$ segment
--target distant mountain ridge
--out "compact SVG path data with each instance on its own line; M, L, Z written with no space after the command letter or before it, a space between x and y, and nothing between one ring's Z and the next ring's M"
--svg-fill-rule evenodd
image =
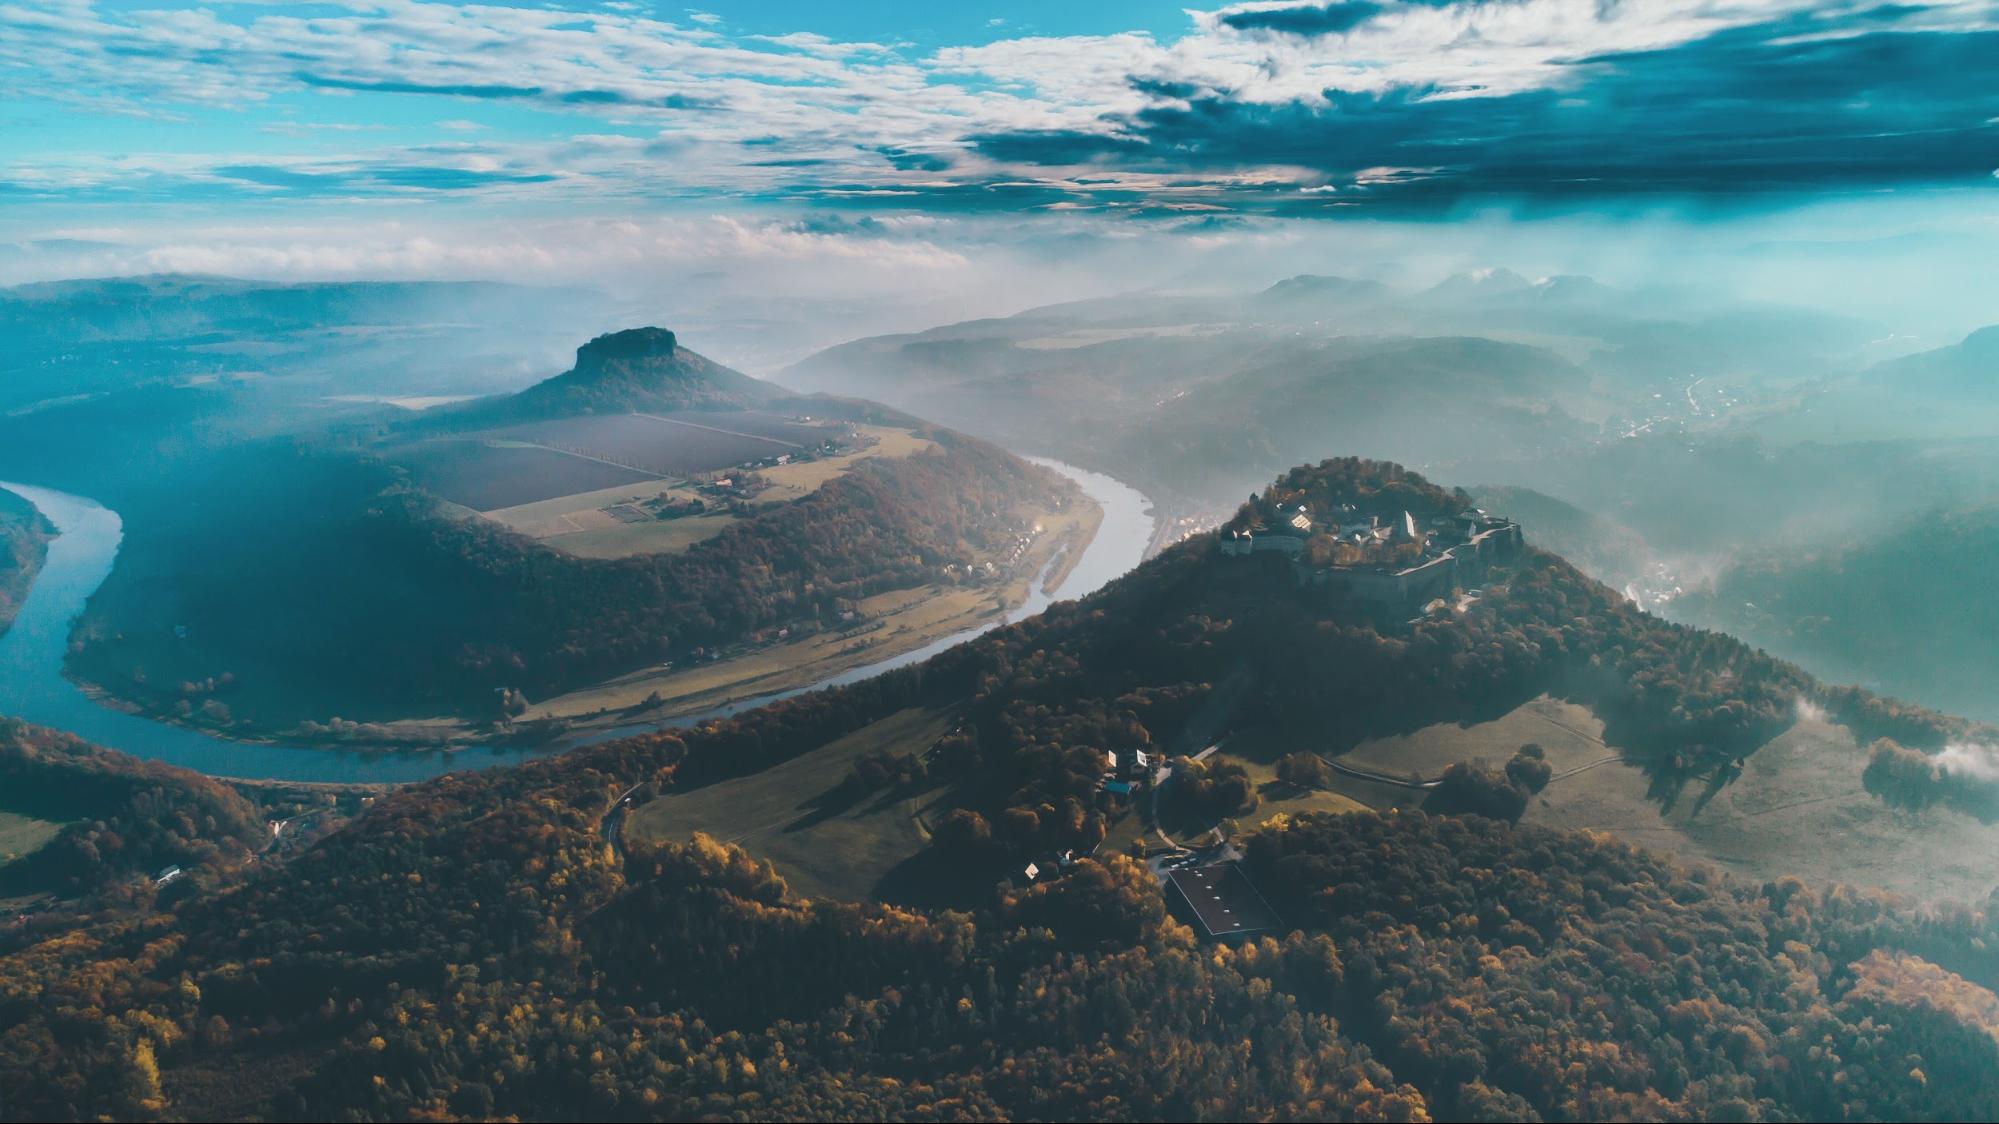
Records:
M1882 390L1931 394L1975 392L1991 395L1999 391L1999 324L1975 330L1958 343L1882 362L1868 372L1868 378Z
M0 332L21 332L37 337L84 339L141 338L152 340L222 331L301 331L354 323L406 323L428 317L503 323L531 309L544 310L572 305L581 310L592 291L579 287L537 287L482 281L285 282L173 273L32 283L0 290Z

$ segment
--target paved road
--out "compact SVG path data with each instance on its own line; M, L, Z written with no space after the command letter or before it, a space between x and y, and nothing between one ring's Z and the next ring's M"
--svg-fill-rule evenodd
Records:
M621 830L628 799L641 784L634 784L616 797L611 806L600 818L599 827L600 834L611 848L615 857L622 859Z
M1333 759L1320 756L1322 760L1337 772L1360 779L1383 784L1415 790L1429 790L1438 786L1439 780L1414 781L1350 766Z

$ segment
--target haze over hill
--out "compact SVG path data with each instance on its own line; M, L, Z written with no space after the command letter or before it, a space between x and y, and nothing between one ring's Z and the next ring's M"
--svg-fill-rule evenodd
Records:
M1670 290L1619 290L1576 276L1533 282L1503 269L1455 275L1428 289L1400 290L1339 277L1301 276L1241 296L1134 296L1036 309L1018 315L842 345L789 368L779 378L802 388L869 394L1008 441L1098 463L1181 494L1207 499L1231 496L1329 442L1471 478L1514 479L1548 462L1569 463L1605 440L1706 428L1781 399L1800 368L1821 369L1862 346L1864 327L1824 315Z
M179 1114L562 1115L580 1102L615 1112L629 1087L658 1087L648 1106L676 1117L736 1108L803 1116L832 1097L861 1115L925 1115L938 1091L1002 1116L1185 1115L1200 1104L1241 1116L1549 1115L1580 1095L1601 1115L1885 1116L1985 1112L1995 974L1988 911L1933 914L1761 872L1782 854L1726 857L1746 880L1652 856L1608 836L1532 825L1576 787L1621 774L1634 799L1673 814L1684 846L1737 787L1765 784L1754 765L1809 703L1860 730L1926 743L1968 733L1965 723L1837 689L1731 640L1650 619L1553 556L1532 551L1497 562L1483 598L1412 623L1387 623L1294 574L1282 551L1229 557L1208 534L1178 545L1101 593L886 676L684 732L630 738L513 770L458 775L390 796L282 866L203 860L209 889L154 917L125 991L106 992L90 968L130 939L122 922L66 919L65 958L9 936L0 961L25 992L0 1065L16 1103L40 1115L146 1106ZM1613 758L1555 773L1543 749L1500 743L1507 770L1457 757L1433 791L1380 775L1379 738L1398 734L1411 772L1450 761L1458 725L1537 706L1548 692L1599 718ZM1345 459L1290 471L1239 514L1244 527L1297 511L1400 511L1448 523L1465 498L1391 466ZM1242 853L1229 909L1173 906L1136 853L1152 831L1206 835L1216 821ZM1906 819L1885 789L1841 795L1863 831L1814 837L1837 860L1895 827L1904 857L1977 823L1946 801ZM684 831L708 802L757 799L795 804L787 821L736 846ZM149 1016L78 1047L51 1048L63 1005L79 998ZM1130 1066L1088 1046L1107 1033L1154 1054L1206 1059L1128 1096ZM896 904L802 897L792 882L829 878L855 830L877 847L842 878ZM1138 799L1114 792L1102 762L1140 752L1169 757L1173 782L1139 772ZM1236 911L1253 927L1245 944L1195 945ZM1610 1043L1624 1060L1612 1076L1564 1062ZM1426 811L1353 811L1396 787ZM1221 751L1198 763L1175 754L1221 736ZM133 1074L136 1083L75 1080L83 1070ZM1381 1003L1423 1013L1420 1023L1379 1017ZM1630 979L1649 980L1653 1002L1628 1002ZM1025 867L1029 884L993 887L991 878ZM1431 1043L1457 1042L1454 1065L1440 1066ZM497 1058L512 1057L509 1081L486 1081ZM912 811L928 834L888 830ZM782 1019L783 1044L754 1030Z
M1415 464L1440 477L1529 490L1499 494L1566 507L1556 534L1592 570L1670 615L1675 596L1705 587L1741 554L1826 551L1906 522L1913 512L1979 507L1999 495L1999 426L1980 421L1981 335L1941 350L1877 363L1871 326L1821 312L1662 286L1623 288L1560 273L1536 281L1502 267L1463 272L1423 288L1312 273L1234 295L1134 294L841 345L782 373L794 385L873 394L997 439L1140 480L1187 529L1214 525L1246 488L1327 443ZM1878 681L1885 663L1849 653L1813 666L1829 675ZM1932 702L1999 716L1958 689L1923 696L1925 679L1901 678L1898 686ZM1999 592L1966 590L1981 605ZM1811 662L1810 648L1784 647Z
M63 0L0 10L0 622L0 1120L1999 1120L1999 581L1999 194L1999 5L1989 0L1240 0L1090 4L737 3Z
M565 337L604 314L605 297L586 288L521 286L486 282L355 282L279 283L223 277L165 274L33 284L0 290L0 412L31 410L151 384L177 386L234 382L274 400L325 405L328 398L403 398L491 392L519 379Z
M163 469L113 495L127 523L120 561L77 627L71 671L131 706L235 734L367 744L437 745L472 737L547 740L579 721L623 721L771 689L748 677L741 687L695 666L770 650L763 681L817 674L921 645L1022 598L1054 555L1081 549L1096 509L1072 484L984 443L862 401L793 396L701 357L658 327L602 336L579 348L575 368L520 392L419 413L298 428L280 437L161 452ZM43 463L57 484L84 488L105 465ZM632 678L614 698L587 702L566 696L614 677Z

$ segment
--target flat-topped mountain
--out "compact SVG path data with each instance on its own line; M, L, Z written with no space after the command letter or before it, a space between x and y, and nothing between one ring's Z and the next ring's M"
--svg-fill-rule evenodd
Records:
M640 328L599 337L580 347L573 369L526 390L355 430L235 447L204 466L202 504L176 504L170 494L132 504L119 563L81 623L71 670L145 710L235 732L374 744L523 736L513 720L549 718L536 731L731 696L736 680L709 665L756 657L739 694L753 694L923 645L1019 601L1049 559L1088 540L1097 510L1070 482L986 443L866 401L790 395L699 356L662 328Z
M781 389L713 361L680 345L672 331L656 327L642 327L601 335L578 348L574 368L510 396L481 401L443 416L454 419L508 415L524 419L560 417L580 414L649 411L748 409L781 396Z

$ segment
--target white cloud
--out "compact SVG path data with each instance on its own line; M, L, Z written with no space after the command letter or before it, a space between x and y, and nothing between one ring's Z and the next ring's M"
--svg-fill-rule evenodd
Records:
M913 55L907 46L845 41L814 33L732 38L714 13L689 8L680 23L651 17L633 3L531 7L421 0L345 0L295 11L261 6L147 7L167 0L44 0L33 7L0 2L0 88L57 102L68 112L187 119L199 114L269 113L305 94L342 98L366 91L418 98L527 104L576 117L579 132L624 138L570 146L494 127L496 167L555 176L558 187L525 182L492 189L523 200L590 191L613 197L922 191L932 183L982 183L1014 173L968 146L967 138L1001 132L1072 131L1114 134L1130 115L1207 91L1239 103L1324 105L1327 91L1469 98L1564 85L1581 57L1660 48L1790 13L1827 10L1825 0L1534 0L1436 5L1391 2L1346 34L1312 37L1232 29L1230 14L1290 4L1256 3L1188 13L1187 33L1165 42L1145 33L1019 37ZM394 162L427 167L444 159L421 148L190 158L184 145L125 145L125 155L13 156L0 180L30 185L127 182L129 190L218 181L213 170L234 163L355 170ZM1923 25L1958 29L1991 23L1986 4L1943 5L1910 18ZM1293 168L1254 169L1279 187L1318 188L1323 177ZM896 167L882 151L949 154L951 166ZM1178 185L1132 180L1150 192L1196 193L1198 177L1180 176ZM475 122L457 117L435 123L440 137L473 131ZM265 126L281 136L307 128L278 120ZM1063 169L1033 168L1035 178L1062 179Z

